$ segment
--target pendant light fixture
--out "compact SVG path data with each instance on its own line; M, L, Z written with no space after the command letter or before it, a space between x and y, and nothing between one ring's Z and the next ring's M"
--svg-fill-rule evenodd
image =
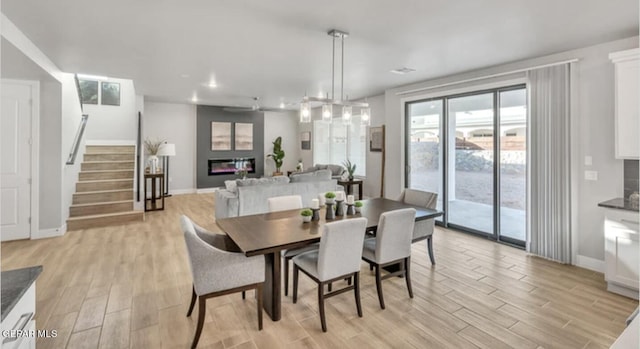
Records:
M361 125L370 125L371 111L368 103L352 102L344 98L344 40L349 34L343 31L332 29L327 34L332 37L332 76L331 99L327 93L327 98L318 98L305 96L300 104L300 123L311 123L311 102L319 102L322 106L322 120L328 123L332 123L334 105L342 107L341 110L343 124L351 124L353 116L353 107L360 108L361 118ZM336 99L334 94L335 86L335 62L336 58L335 47L337 37L341 42L341 73L340 98Z

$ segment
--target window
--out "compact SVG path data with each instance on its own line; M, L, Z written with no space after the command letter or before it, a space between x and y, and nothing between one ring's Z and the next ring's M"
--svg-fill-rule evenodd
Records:
M340 119L336 119L330 125L320 120L314 120L313 153L313 158L314 164L338 164L342 165L347 159L356 165L355 176L366 176L366 127L360 125L360 117L355 115L352 119L352 124L348 126L343 124Z

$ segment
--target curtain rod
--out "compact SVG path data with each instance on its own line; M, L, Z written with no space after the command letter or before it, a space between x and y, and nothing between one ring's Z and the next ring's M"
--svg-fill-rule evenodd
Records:
M579 59L576 58L567 60L551 63L525 68L515 70L506 72L499 73L458 81L440 84L437 85L419 88L405 91L397 92L396 95L405 95L423 91L465 83L497 77L518 73L525 72L536 69L544 68L558 65L577 62Z

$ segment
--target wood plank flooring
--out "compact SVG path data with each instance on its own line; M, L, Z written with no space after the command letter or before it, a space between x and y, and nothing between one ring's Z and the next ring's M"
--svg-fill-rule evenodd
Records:
M430 266L425 243L413 244L412 275L415 298L409 299L403 279L393 278L383 282L387 310L379 309L373 275L363 263L361 275L363 318L357 316L352 292L328 299L326 306L328 333L322 333L317 310L315 284L301 274L299 304L292 304L291 297L283 297L283 316L281 321L273 322L265 316L264 331L257 331L255 300L250 294L244 302L238 294L208 300L206 321L199 348L566 348L607 348L623 330L625 319L639 302L607 292L602 274L533 257L520 250L454 231L436 228L434 243L437 266ZM37 328L58 330L58 338L38 339L37 348L188 348L192 339L197 317L197 307L190 319L185 316L190 299L191 279L182 232L179 227L179 215L185 214L207 229L218 230L213 219L214 203L212 194L167 197L165 211L146 213L146 221L117 226L73 231L59 238L1 243L1 261L3 270L42 264L45 268L37 283Z

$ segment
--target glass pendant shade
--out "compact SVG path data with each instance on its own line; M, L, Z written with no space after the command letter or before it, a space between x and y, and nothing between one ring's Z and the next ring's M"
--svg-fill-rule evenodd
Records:
M352 107L350 106L343 106L342 111L342 122L347 125L351 124L352 114Z
M333 106L330 104L324 104L322 107L322 120L327 123L331 123L332 122L333 114Z
M311 113L310 106L308 102L302 102L300 105L300 122L303 123L310 123L311 121Z
M362 108L361 111L361 125L365 126L369 126L371 122L371 113L370 108Z

